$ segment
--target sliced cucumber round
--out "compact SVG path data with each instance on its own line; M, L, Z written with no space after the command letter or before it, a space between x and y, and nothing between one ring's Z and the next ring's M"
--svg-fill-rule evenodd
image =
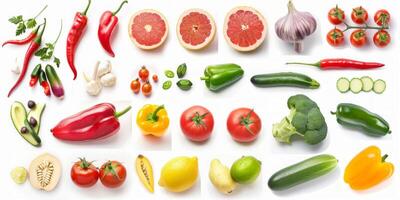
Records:
M350 82L350 89L353 93L357 94L362 91L363 85L363 81L362 83L361 79L357 78L353 78Z
M345 93L349 91L350 87L350 82L347 78L343 77L342 77L338 79L337 82L336 86L338 91L342 93Z
M378 94L382 94L385 90L386 89L386 85L385 81L384 81L380 79L379 79L375 81L373 85L373 91Z
M365 76L361 78L361 80L363 85L362 90L365 92L370 92L373 88L374 83L373 79L367 76Z

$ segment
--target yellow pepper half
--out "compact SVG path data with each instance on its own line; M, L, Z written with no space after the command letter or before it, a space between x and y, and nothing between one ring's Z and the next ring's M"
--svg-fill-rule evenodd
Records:
M152 135L158 137L159 137L163 136L168 128L169 124L169 118L166 110L165 109L164 105L158 106L160 105L148 104L142 107L139 111L137 115L136 122L138 126L141 130L143 135Z
M381 156L381 152L379 148L375 146L369 146L354 157L346 167L344 177L344 181L349 184L352 189L357 190L361 190L368 189L374 186L391 177L394 171L394 165L384 160L389 156L387 155Z

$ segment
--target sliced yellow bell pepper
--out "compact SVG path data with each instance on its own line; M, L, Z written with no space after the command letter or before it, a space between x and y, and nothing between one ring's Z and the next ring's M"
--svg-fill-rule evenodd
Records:
M369 146L354 157L346 167L344 177L344 181L349 184L352 189L357 190L363 190L368 189L374 186L391 177L394 171L394 165L384 160L389 156L387 155L381 156L381 152L379 148L375 146Z
M151 104L147 104L142 107L139 111L137 115L136 122L138 126L141 130L143 135L152 135L158 137L160 137L164 135L169 126L169 118L166 110L165 109L164 105L160 105L162 106Z

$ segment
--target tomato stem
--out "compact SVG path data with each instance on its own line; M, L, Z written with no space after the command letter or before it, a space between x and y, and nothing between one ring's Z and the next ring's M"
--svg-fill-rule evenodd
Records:
M363 26L354 26L350 25L345 22L342 23L344 23L346 27L343 31L344 32L351 29L361 29L365 30L370 29L380 30L385 29L389 29L389 27L387 26L370 26L367 24L366 24Z

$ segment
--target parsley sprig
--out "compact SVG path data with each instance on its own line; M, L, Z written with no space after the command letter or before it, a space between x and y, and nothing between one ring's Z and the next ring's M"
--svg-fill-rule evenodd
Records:
M47 4L35 17L31 18L25 20L22 15L20 15L14 16L8 19L9 22L16 25L16 33L15 31L16 36L18 36L26 32L26 29L32 29L36 27L37 23L36 18L40 16L43 11L47 8Z
M61 26L57 37L54 42L50 43L45 43L45 46L35 52L35 56L40 57L40 60L44 61L48 61L52 59L53 57L53 61L56 65L58 68L60 65L60 59L52 54L54 54L54 52L56 44L58 41L61 34L63 28L63 24L61 20Z

